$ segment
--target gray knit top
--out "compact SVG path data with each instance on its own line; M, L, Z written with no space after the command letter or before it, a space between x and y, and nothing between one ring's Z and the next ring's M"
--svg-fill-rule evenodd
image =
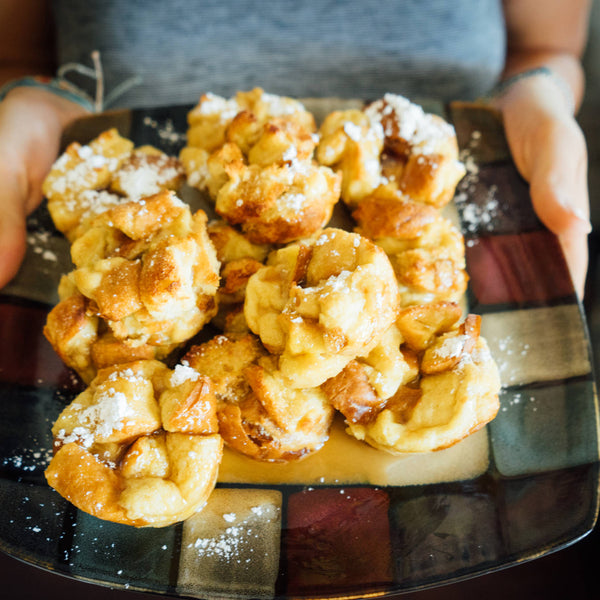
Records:
M505 59L505 32L501 0L236 0L54 0L59 62L91 65L91 51L99 50L107 94L123 83L134 84L114 101L112 106L147 107L196 102L201 93L208 91L226 96L258 86L271 93L305 97L333 96L372 99L391 91L411 98L472 99L487 92L497 79ZM80 77L80 84L91 84Z

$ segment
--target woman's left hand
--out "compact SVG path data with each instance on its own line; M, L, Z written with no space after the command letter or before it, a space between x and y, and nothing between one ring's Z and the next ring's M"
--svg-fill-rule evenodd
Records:
M583 133L571 113L571 108L560 88L559 82L551 75L541 73L515 81L494 103L502 111L506 135L514 161L521 174L530 184L530 194L535 211L542 222L558 236L578 295L583 298L588 262L587 236L590 232L586 142Z

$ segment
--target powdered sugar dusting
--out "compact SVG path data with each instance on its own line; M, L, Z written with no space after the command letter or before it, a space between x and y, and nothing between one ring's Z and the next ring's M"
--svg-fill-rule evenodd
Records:
M509 408L516 405L520 405L526 407L530 407L533 413L537 411L537 406L535 405L536 397L532 395L519 392L513 395L509 398L505 398L503 399L501 411L506 413L509 409Z
M430 154L436 151L439 143L454 136L454 129L452 125L425 112L422 107L401 96L388 93L381 99L368 106L365 112L371 121L375 122L385 120L385 136L397 136L412 144L414 153L425 154ZM397 132L393 129L397 126Z
M170 165L166 156L155 157L155 162L146 164L131 164L121 169L117 174L118 179L122 192L132 199L136 199L157 193L170 181L175 179L179 173L178 169L174 166Z
M462 355L466 342L470 337L466 335L459 335L457 336L450 336L445 339L439 347L435 348L434 354L440 358L454 358Z
M105 169L109 172L114 172L118 167L119 161L114 158L109 159L100 154L95 153L91 146L84 145L76 147L77 157L65 153L56 160L53 166L53 170L59 174L50 184L50 191L56 194L65 194L73 190L80 190L95 184L98 170Z
M69 433L62 429L57 433L57 439L63 443L78 442L87 448L91 446L97 438L103 439L108 437L116 430L123 430L125 417L133 416L133 410L129 405L125 394L110 387L109 389L95 398L94 404L84 408L76 403L71 404L72 408L78 409L77 415L80 425L76 427Z
M290 193L280 196L279 200L286 209L296 212L300 211L304 206L306 202L306 198L304 194L298 193Z
M195 110L198 114L203 115L218 116L221 122L225 122L234 118L242 108L241 107L235 98L228 99L209 92L204 95Z
M186 138L185 133L177 131L172 120L167 118L164 123L160 123L156 120L148 116L146 116L143 121L144 125L149 127L156 131L161 140L174 144L184 142Z
M40 256L45 260L51 262L56 263L58 260L56 253L50 249L46 247L52 237L49 231L38 231L36 232L28 233L27 238L27 242L32 248L33 253Z
M119 204L123 203L126 199L105 190L83 190L74 197L70 198L66 196L63 202L64 208L69 212L77 213L81 211L81 220L95 216L100 214Z
M170 384L173 386L178 386L188 381L197 381L201 375L191 367L187 365L181 364L177 364L170 378Z
M493 231L498 217L503 213L497 195L498 189L495 184L491 184L485 191L483 201L474 202L473 199L480 186L479 167L472 153L480 143L481 135L480 131L473 131L467 147L461 151L460 157L466 169L466 174L457 186L457 191L454 198L455 203L461 215L461 225L463 234L474 234L480 231ZM467 240L467 246L472 246L475 240Z
M271 116L276 117L293 115L295 113L305 110L303 105L299 101L292 99L283 97L276 95L263 92L260 100L268 106L268 112Z
M235 512L226 512L222 514L222 519L227 525L224 529L209 536L202 536L198 537L186 547L194 550L199 556L217 558L231 564L246 564L252 562L247 554L252 552L253 540L260 540L264 534L260 527L261 521L272 522L271 509L261 506L252 506L248 514L245 509L241 515Z
M46 449L36 446L38 449L34 450L30 449L24 449L10 455L4 456L0 461L0 467L5 468L14 469L23 472L35 472L39 470L43 471L48 466L53 455L52 449Z
M360 142L362 135L361 128L354 123L350 121L346 121L343 125L343 129L345 134L352 140L356 142Z

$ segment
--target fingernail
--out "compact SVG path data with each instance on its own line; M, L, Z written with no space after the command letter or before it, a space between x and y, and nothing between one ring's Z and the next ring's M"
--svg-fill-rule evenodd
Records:
M588 216L577 206L568 200L566 200L564 196L561 195L557 197L560 204L565 210L569 212L577 219L578 225L582 232L588 234L592 231L592 225Z
M581 210L577 209L573 209L570 211L574 214L583 233L587 234L591 233L592 229L592 225L589 219Z

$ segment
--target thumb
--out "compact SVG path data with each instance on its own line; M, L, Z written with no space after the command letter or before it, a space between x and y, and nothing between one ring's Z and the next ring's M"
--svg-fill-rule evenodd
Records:
M589 219L589 203L587 181L587 154L585 140L577 124L573 122L552 121L547 124L546 132L540 137L531 161L529 178L531 199L537 214L547 227L557 235L572 234L587 235L591 230Z
M558 238L570 271L573 283L580 299L584 297L586 279L588 264L588 246L586 237L577 232L568 232L559 235Z
M539 144L531 164L530 193L533 205L540 219L558 237L578 295L583 298L588 261L587 236L591 230L587 181L587 155L585 141L576 123L555 122L550 125L543 143Z
M17 182L12 178L6 177L3 182L0 194L0 258L0 289L6 285L16 274L23 259L26 247L25 206Z

